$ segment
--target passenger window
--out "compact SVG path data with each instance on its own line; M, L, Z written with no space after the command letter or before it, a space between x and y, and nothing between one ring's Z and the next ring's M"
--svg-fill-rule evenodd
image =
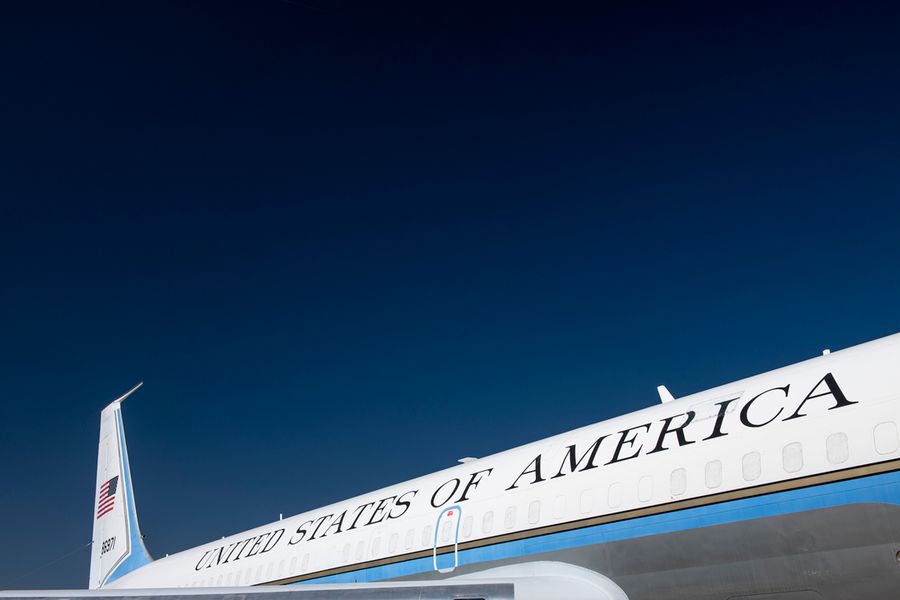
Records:
M345 544L342 551L342 562L346 564L350 563L350 557L352 550L350 544Z
M285 562L286 561L282 560L278 563L277 575L278 577L282 577L284 570Z
M432 534L432 527L429 525L423 529L422 540L422 545L428 547L433 547L434 541Z
M453 527L454 523L449 519L445 519L442 525L441 530L441 540L445 543L449 543L451 539L453 532Z
M652 478L649 476L644 476L639 480L638 487L638 491L639 501L646 502L650 500L652 496Z
M582 514L586 514L590 512L594 504L594 489L586 489L581 492L579 503L579 509Z
M302 565L301 567L303 571L304 571L308 570L309 564L309 555L307 552L303 557L302 561Z
M390 537L388 545L388 551L391 555L396 551L398 543L398 533L393 533Z
M291 558L290 566L290 570L292 573L296 571L297 563L297 557L295 556ZM345 548L346 548L346 557L344 562L348 562L349 560L350 548L348 544Z
M670 481L670 486L671 494L674 496L683 495L686 491L686 469L682 468L678 468L671 472Z
M802 447L800 443L794 442L787 445L783 448L783 467L786 472L791 473L799 471L803 465Z
M262 565L259 565L256 571L255 578L257 582L261 581L262 577L262 573L263 567Z
M248 586L251 583L252 579L252 568L248 568L245 573L245 582Z
M751 452L743 456L742 463L742 474L745 481L754 481L760 477L761 473L761 455L757 452Z
M271 579L272 578L274 563L269 563L267 567L266 573L266 577L267 579Z
M847 434L839 431L828 436L826 440L826 453L828 462L832 464L840 464L846 461L849 456L849 447Z
M531 524L535 524L539 522L540 516L540 500L536 500L530 503L528 511L528 522Z
M712 489L719 487L722 483L722 462L719 460L715 460L707 463L705 469L705 484L707 488Z
M504 527L507 529L511 529L515 527L516 514L516 510L515 506L510 506L505 510L504 521Z
M225 579L225 582L226 586L230 586L232 582L233 575L232 573L228 573Z
M622 483L617 482L610 485L608 489L608 503L611 508L616 508L620 506L622 499Z
M473 519L471 515L466 517L463 521L462 528L462 534L464 538L468 538L472 536L473 523Z
M223 575L219 575L216 581L216 586L221 586L223 581Z
M380 550L380 545L381 539L380 535L375 537L372 543L371 548L371 557L375 557L379 554Z
M489 511L484 514L482 522L482 529L483 533L488 534L492 532L494 514L493 511Z
M411 549L414 543L414 530L411 529L407 531L405 538L405 549Z
M557 519L563 518L565 514L566 504L566 498L564 495L560 495L555 498L553 506L553 517Z
M880 454L889 454L898 450L898 433L897 426L893 421L879 423L874 430L874 441L876 451Z
M356 562L360 562L364 559L365 555L365 541L359 541L357 545L356 554ZM304 561L306 558L304 556Z

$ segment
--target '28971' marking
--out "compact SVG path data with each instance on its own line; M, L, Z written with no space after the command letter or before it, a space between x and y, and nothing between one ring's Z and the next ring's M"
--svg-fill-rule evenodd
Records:
M115 545L116 537L114 536L102 542L101 547L101 556L108 552L112 551Z

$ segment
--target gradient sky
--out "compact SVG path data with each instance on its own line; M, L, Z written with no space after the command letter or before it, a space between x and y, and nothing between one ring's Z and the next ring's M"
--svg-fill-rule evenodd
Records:
M140 379L146 386L123 406L138 509L149 550L159 556L359 493L656 403L658 383L684 395L900 330L900 12L875 5L690 6L449 3L427 9L398 3L301 1L6 3L0 10L0 462L0 588L86 586L89 556L85 548L44 567L90 541L99 410Z

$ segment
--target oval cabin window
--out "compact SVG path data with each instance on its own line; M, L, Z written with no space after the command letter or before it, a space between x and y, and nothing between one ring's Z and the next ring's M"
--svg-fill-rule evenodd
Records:
M787 445L783 449L783 467L786 472L791 473L797 472L802 468L803 464L802 445L796 441Z
M453 522L449 519L445 519L442 525L441 530L441 541L446 544L450 541L453 534Z
M619 507L622 501L622 484L617 482L610 485L608 489L608 503L611 508L615 508Z
M493 511L489 511L484 514L482 521L482 533L488 534L492 532L494 514Z
M876 426L874 430L874 441L876 451L880 454L889 454L897 451L898 447L898 434L897 425L893 422L884 422Z
M713 489L719 487L722 483L722 462L718 460L707 462L705 469L705 483L707 488Z
M473 519L471 515L465 517L463 521L462 528L462 534L464 538L468 538L472 536L473 523Z
M745 481L754 481L760 477L761 473L761 455L757 452L752 452L745 455L742 460L742 474Z
M832 464L840 464L846 461L849 456L849 447L847 434L839 431L828 436L826 440L826 453L828 462Z
M553 506L553 517L556 519L560 519L564 517L566 508L566 496L560 495L555 498Z
M671 494L675 496L684 494L686 491L686 469L682 468L679 468L672 471L670 478L670 484Z
M579 504L579 509L582 514L586 514L590 512L594 503L594 489L586 489L581 492Z
M528 520L529 524L535 524L539 522L540 516L540 501L536 500L530 503L528 511Z
M644 476L639 480L638 487L638 496L640 501L645 502L649 501L652 496L652 476Z
M506 529L510 529L514 528L515 524L516 516L516 510L515 506L510 506L505 510L504 521L504 526Z

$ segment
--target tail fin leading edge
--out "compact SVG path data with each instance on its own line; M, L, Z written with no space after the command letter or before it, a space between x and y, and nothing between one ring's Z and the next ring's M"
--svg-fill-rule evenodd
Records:
M152 560L143 542L137 518L120 404L139 387L140 383L125 394L111 403L101 412L99 445L95 500L89 588L97 589L148 563Z

